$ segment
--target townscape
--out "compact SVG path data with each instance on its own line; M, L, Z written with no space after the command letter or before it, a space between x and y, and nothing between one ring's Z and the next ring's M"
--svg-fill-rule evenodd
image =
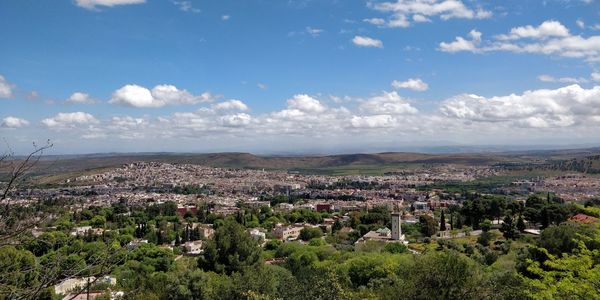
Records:
M0 300L600 300L600 0L111 0L0 0Z
M167 265L155 265L145 276L155 276L156 272L173 272L177 264L196 265L203 270L232 275L258 263L284 268L297 275L301 264L310 263L304 252L317 251L317 261L328 261L333 253L355 253L361 257L369 253L426 256L444 249L462 252L482 264L498 268L499 262L514 260L510 255L522 251L547 228L561 228L563 222L593 226L597 225L600 176L582 173L550 172L508 177L509 171L495 165L425 164L380 175L349 174L336 176L300 173L295 171L211 167L193 164L163 163L147 161L88 171L49 185L27 184L14 189L3 202L23 208L38 207L50 214L50 219L35 223L35 228L27 231L17 248L43 257L66 250L60 243L112 243L114 252L129 258L141 255L138 261L146 265L149 254ZM59 274L48 287L39 291L36 297L76 299L89 296L96 299L140 297L145 294L131 289L142 277L132 278L131 262L107 260L90 261L85 252L68 254L65 260L80 258L78 276ZM262 254L237 253L253 263L223 263L220 251L242 251L241 247L262 248ZM345 295L358 298L368 295L386 298L381 289L358 292L351 289ZM243 297L234 291L225 293L202 297ZM512 290L509 295L527 296L520 291ZM319 259L319 251L332 252ZM525 275L513 271L509 273L518 278ZM232 245L226 243L250 243L246 245ZM224 242L223 238L240 240ZM40 238L50 244L39 244ZM350 277L352 285L360 284ZM107 269L99 273L98 267Z

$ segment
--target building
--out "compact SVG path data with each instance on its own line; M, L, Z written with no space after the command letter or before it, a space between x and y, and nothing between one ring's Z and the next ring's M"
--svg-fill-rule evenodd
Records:
M404 244L408 244L408 241L406 241L404 236L401 231L401 213L392 213L391 217L392 221L392 228L391 230L385 227L381 228L376 231L371 231L367 233L362 237L358 239L355 243L355 248L369 241L381 242L382 243L399 242Z
M197 227L199 231L199 235L201 239L205 240L209 239L214 235L215 231L212 227L212 225L202 225Z
M186 242L184 245L184 247L186 254L191 255L198 255L202 253L203 240L198 240L196 241Z
M76 227L71 230L70 235L75 236L81 236L86 235L88 231L92 230L92 226L83 226L79 227Z
M65 295L72 292L81 290L82 288L86 287L88 283L92 285L102 283L106 283L112 286L116 285L116 278L112 277L106 276L102 278L98 278L91 276L93 277L89 277L73 278L67 279L58 284L54 288L55 294Z
M334 209L334 205L329 203L324 203L322 204L317 204L316 207L316 211L319 212L332 212Z
M300 231L305 227L301 226L284 226L280 224L278 224L273 230L273 235L275 235L278 239L283 240L294 240L298 238L300 234Z
M260 231L260 230L255 228L250 231L250 235L256 240L260 243L262 244L266 239L266 235L265 233Z
M402 239L403 241L404 237L402 234L401 225L401 214L397 212L391 214L392 227L391 232L391 239L397 241L401 239Z

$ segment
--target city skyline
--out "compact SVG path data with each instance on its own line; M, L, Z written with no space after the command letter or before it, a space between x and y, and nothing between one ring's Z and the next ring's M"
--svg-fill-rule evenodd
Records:
M0 49L0 135L15 152L28 152L33 141L53 140L56 153L139 152L201 152L244 151L261 153L326 152L398 150L418 147L504 145L508 147L594 145L600 142L600 6L597 0L505 1L500 6L492 1L427 0L371 1L221 1L214 3L199 1L121 0L0 1L0 30L4 40Z

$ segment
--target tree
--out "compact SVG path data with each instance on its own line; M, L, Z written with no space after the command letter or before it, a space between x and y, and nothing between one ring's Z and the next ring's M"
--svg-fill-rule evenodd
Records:
M444 210L441 211L440 222L440 231L446 231L446 224L445 219Z
M342 229L343 226L342 225L340 221L338 220L336 220L332 226L332 233L334 233Z
M435 235L437 232L437 223L431 216L423 215L419 217L419 222L421 227L421 231L424 236L429 237Z
M513 239L513 240L517 238L519 234L519 232L511 216L507 215L504 219L500 231L503 232L503 236L507 239Z
M408 249L404 244L395 242L393 243L387 243L384 247L383 251L396 254L397 253L404 253L408 252Z
M599 235L592 226L576 223L564 223L557 226L553 225L543 230L537 242L537 246L546 249L550 254L557 255L564 253L569 253L578 248L578 241L582 239L582 237L592 238ZM594 238L586 242L591 249L600 248L600 245L593 246Z
M314 228L304 227L300 232L299 238L303 240L304 241L308 241L315 238L319 238L323 236L323 232L320 228L316 227Z
M492 224L492 222L490 220L486 219L481 223L479 225L480 227L483 232L487 232L491 230Z
M228 274L240 271L245 267L254 265L260 260L261 250L256 240L252 238L246 230L244 226L231 219L227 219L216 231L213 238L206 243L203 255L198 261L199 267L205 270Z
M526 229L526 226L524 221L521 215L519 215L516 226L519 231L522 232Z

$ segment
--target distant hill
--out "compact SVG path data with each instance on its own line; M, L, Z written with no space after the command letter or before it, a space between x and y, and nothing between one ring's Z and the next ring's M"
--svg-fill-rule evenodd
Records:
M120 154L101 154L58 156L48 156L44 158L36 169L36 175L74 173L105 168L111 168L135 162L153 162L203 165L213 167L300 171L306 173L333 174L340 174L335 170L342 168L346 170L352 169L369 168L375 171L393 167L397 169L407 165L442 164L483 165L517 165L524 164L537 165L541 164L550 165L555 169L568 170L600 170L600 162L593 158L600 153L600 149L526 151L518 152L489 153L430 154L405 152L391 152L368 154L317 155L313 156L264 156L247 153L216 153L200 154L178 153L142 153Z

